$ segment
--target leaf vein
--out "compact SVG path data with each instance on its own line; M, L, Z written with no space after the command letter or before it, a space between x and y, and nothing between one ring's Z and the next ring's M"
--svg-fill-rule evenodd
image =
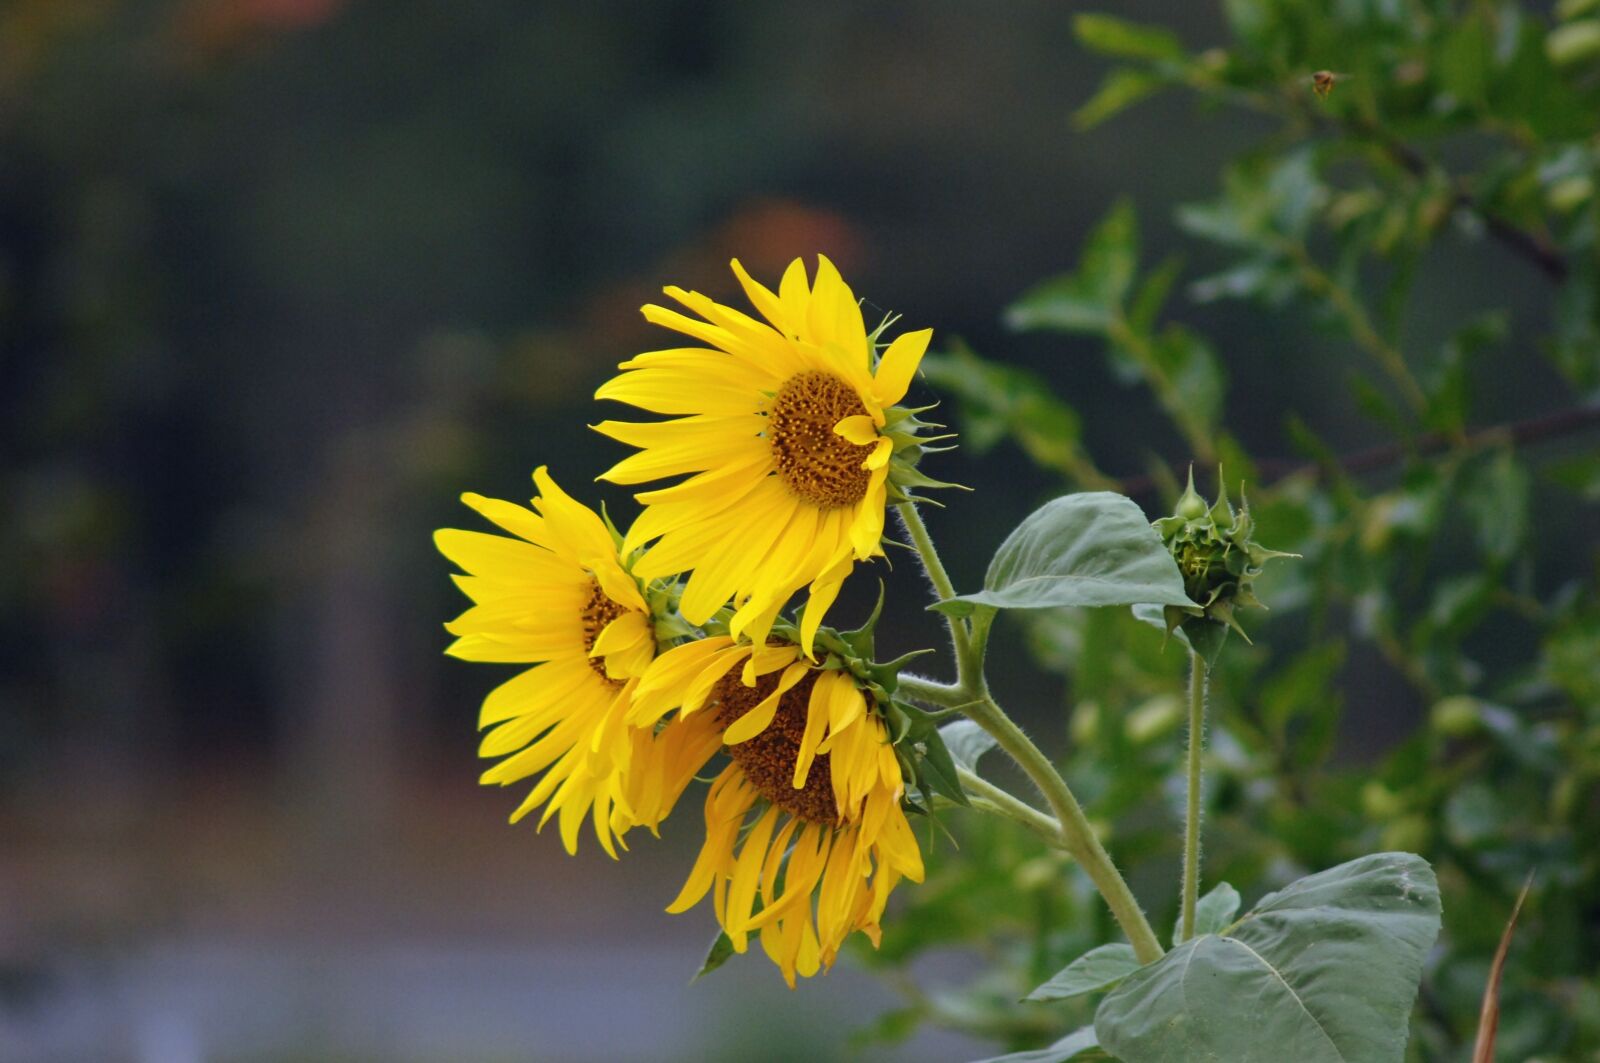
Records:
M1248 952L1279 981L1324 1038L1339 1060L1347 1059L1337 1044L1317 1017L1305 1004L1298 994L1282 973L1259 953L1247 944L1235 938L1223 938L1222 940L1236 944Z

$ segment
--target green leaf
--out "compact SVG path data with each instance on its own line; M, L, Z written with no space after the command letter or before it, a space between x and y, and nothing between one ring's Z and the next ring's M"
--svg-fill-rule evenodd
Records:
M1100 946L1080 956L1025 997L1029 1001L1055 1001L1107 988L1119 982L1140 967L1131 945L1118 943Z
M1196 608L1185 594L1179 569L1138 506L1126 497L1108 492L1086 492L1056 498L1025 518L1000 546L989 566L983 591L938 603L933 608L955 615L970 613L973 607L1032 609L1060 606L1104 606L1148 603Z
M1197 901L1195 913L1195 935L1219 934L1231 923L1241 904L1241 896L1230 884L1223 882L1216 886Z
M1118 68L1111 71L1101 83L1094 95L1073 113L1072 120L1077 129L1085 131L1090 129L1157 92L1167 83L1165 79L1148 71L1132 68Z
M939 794L962 806L970 804L968 798L958 779L954 760L934 717L915 706L896 701L892 707L907 720L905 732L895 738L896 745L911 755L915 781L925 800L930 800L934 794Z
M1440 898L1433 870L1419 857L1404 852L1368 856L1308 877L1266 897L1224 936L1209 934L1195 938L1133 974L1101 1002L1094 1024L1104 1048L1126 1063L1153 1063L1182 1059L1216 1059L1239 1063L1398 1063L1403 1059L1410 1015L1425 957L1440 929Z
M996 745L996 739L971 720L960 720L939 729L939 734L955 764L961 768L974 772L981 756Z
M695 981L722 966L734 953L733 944L727 934L720 931L711 945L700 968L692 978L691 982Z
M1094 1027L1084 1027L1044 1048L1007 1054L1002 1056L985 1058L977 1063L1064 1063L1068 1060L1098 1058L1110 1058L1095 1050L1099 1047Z
M1008 308L1005 322L1015 330L1052 329L1069 332L1103 333L1117 315L1135 277L1138 254L1138 229L1136 215L1130 202L1122 199L1087 238L1076 272L1055 277L1032 288Z
M1509 561L1521 546L1528 530L1528 514L1531 486L1529 475L1509 449L1502 449L1491 459L1476 469L1463 500L1474 520L1479 545L1486 556L1498 562Z
M1173 387L1183 397L1183 408L1191 417L1208 426L1214 426L1221 410L1225 387L1225 379L1221 365L1209 343L1197 334L1177 324L1169 324L1153 343L1154 354Z
M1185 51L1178 37L1166 28L1138 24L1104 14L1084 13L1076 16L1073 24L1076 35L1085 47L1102 54L1129 58L1181 60L1185 58Z

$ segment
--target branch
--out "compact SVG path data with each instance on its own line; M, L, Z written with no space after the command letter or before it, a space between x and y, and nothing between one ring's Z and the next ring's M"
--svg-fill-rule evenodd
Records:
M1556 283L1565 282L1569 272L1569 265L1564 253L1541 235L1524 229L1485 208L1471 193L1462 178L1451 178L1452 208L1470 211L1482 220L1490 234L1506 246L1529 260ZM1379 145L1390 160L1414 177L1425 177L1433 168L1432 163L1420 152L1369 121L1357 120L1336 125L1348 135L1367 138ZM1336 124L1323 120L1324 127Z
M1506 443L1517 445L1531 444L1600 427L1600 406L1581 406L1522 420L1485 427L1459 438L1440 432L1425 433L1408 442L1386 444L1343 455L1332 461L1304 461L1286 458L1262 458L1257 464L1263 485L1298 475L1327 476L1331 474L1359 475L1383 470L1413 456L1422 456L1453 448L1472 449ZM1118 489L1126 495L1148 494L1158 487L1158 479L1150 474L1120 479ZM1174 479L1181 479L1182 466L1177 466L1171 474Z

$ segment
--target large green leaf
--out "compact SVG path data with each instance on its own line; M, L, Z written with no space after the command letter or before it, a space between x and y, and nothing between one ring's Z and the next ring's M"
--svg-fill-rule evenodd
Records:
M975 607L1030 609L1064 606L1108 606L1146 603L1191 607L1178 568L1139 507L1126 497L1108 492L1085 492L1054 499L1023 520L1001 545L989 567L983 591L940 602L934 607L952 615L968 615Z
M1308 877L1264 898L1254 909L1220 935L1198 936L1133 974L1101 1002L1094 1024L1101 1044L1124 1063L1155 1063L1173 1060L1224 1060L1235 1063L1398 1063L1404 1056L1409 1016L1420 979L1423 959L1438 933L1441 908L1436 879L1427 862L1409 853L1384 853L1365 857Z

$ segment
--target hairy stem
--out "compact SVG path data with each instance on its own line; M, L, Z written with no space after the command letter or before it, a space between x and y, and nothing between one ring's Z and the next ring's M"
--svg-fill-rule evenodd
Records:
M1066 842L1057 820L1027 804L1002 788L986 780L965 768L958 766L957 771L959 779L973 801L974 806L1009 818L1037 834L1055 848L1066 849Z
M1190 690L1188 727L1187 774L1187 795L1184 846L1184 859L1181 888L1181 923L1179 942L1189 940L1194 934L1200 872L1200 849L1202 760L1206 692L1208 677L1205 661L1200 655L1191 651Z
M924 523L914 503L904 502L895 507L903 526L910 537L923 567L940 601L955 597L955 588L940 558ZM947 615L946 619L959 670L965 668L970 654L970 635L967 623L963 620ZM964 673L958 672L958 676L964 678Z

